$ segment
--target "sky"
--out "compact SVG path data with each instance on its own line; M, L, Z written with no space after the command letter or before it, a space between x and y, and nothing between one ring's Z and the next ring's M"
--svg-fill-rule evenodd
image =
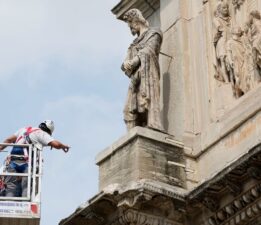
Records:
M55 124L54 138L72 146L68 154L45 147L44 154L44 161L42 191L42 202L41 225L51 225L58 224L60 220L68 216L75 211L77 207L98 193L98 168L95 164L95 156L126 133L122 112L128 86L128 80L121 71L120 67L128 47L133 39L126 24L116 18L110 11L120 0L95 0L0 0L0 82L1 98L0 139L3 140L20 128L29 125L36 126L45 119L53 119Z

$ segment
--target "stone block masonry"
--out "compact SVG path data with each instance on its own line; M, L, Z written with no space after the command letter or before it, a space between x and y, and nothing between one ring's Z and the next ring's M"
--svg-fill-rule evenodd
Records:
M97 164L99 167L99 186L100 190L111 184L118 184L123 185L133 181L137 181L143 179L162 182L168 184L181 187L184 187L185 173L185 169L182 145L174 142L172 136L152 130L140 127L136 127L133 132L124 137L111 147L100 154L97 158Z

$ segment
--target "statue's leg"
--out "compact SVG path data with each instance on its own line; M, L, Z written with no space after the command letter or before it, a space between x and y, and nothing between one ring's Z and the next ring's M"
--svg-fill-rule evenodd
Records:
M137 126L137 119L138 117L137 112L130 112L128 109L128 107L125 108L128 110L124 110L124 119L126 126L126 127L128 131L136 126Z
M139 126L146 127L148 126L148 112L146 109L145 112L139 114Z
M223 78L225 82L225 83L229 83L229 79L228 74L225 63L225 59L223 59L225 58L221 59L221 69Z

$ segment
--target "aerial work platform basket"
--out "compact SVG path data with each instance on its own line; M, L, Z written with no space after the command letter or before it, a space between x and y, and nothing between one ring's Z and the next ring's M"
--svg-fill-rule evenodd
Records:
M28 150L28 172L24 173L9 173L5 170L6 166L5 162L1 167L0 172L0 176L3 181L9 176L13 176L19 179L23 178L27 178L27 193L25 197L6 197L3 191L0 197L0 225L40 225L41 201L41 186L42 166L43 162L42 157L42 151L37 148L33 145L25 144L20 145L16 144L8 144L0 143L0 145L9 147L10 146L17 146L29 149ZM6 160L8 158L7 154L1 154L0 159ZM8 150L4 152L9 152Z

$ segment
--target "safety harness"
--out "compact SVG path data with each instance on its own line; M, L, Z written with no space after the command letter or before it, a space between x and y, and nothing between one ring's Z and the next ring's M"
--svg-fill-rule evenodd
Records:
M33 132L39 130L39 128L37 128L27 127L25 132L20 136L17 137L16 144L32 144L32 140L31 142L29 135ZM20 156L21 158L21 155L26 158L28 158L28 153L27 148L18 146L14 146L11 152L11 156Z
M7 160L6 165L11 164L9 165L17 170L17 172L22 172L27 168L28 158L29 160L28 153L28 148L26 147L18 146L14 146L11 151L10 155L7 158ZM32 144L32 141L31 141L29 136L31 133L36 131L40 129L38 128L27 127L25 132L20 136L17 137L16 144Z
M9 167L13 168L18 173L24 173L25 171L28 167L28 158L29 160L28 153L28 147L16 146L14 146L11 151L10 155L6 157L5 164L5 170ZM20 136L18 136L15 143L18 144L32 144L32 141L31 141L29 136L31 133L41 129L37 128L27 127L24 133ZM4 196L5 190L5 183L6 177L0 177L0 196Z

